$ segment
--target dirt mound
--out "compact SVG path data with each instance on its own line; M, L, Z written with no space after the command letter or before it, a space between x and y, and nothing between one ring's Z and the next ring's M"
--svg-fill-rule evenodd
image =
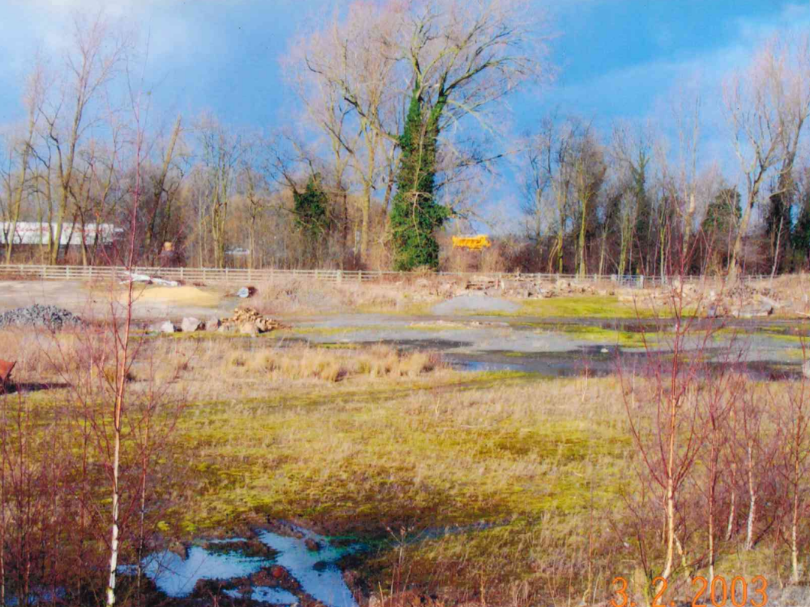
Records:
M467 295L461 295L436 305L432 309L433 313L439 315L451 314L469 312L501 312L512 313L517 311L520 307L519 305L507 300L476 293Z
M213 307L218 305L221 298L218 294L192 286L166 287L146 287L141 290L136 290L136 297L138 302L145 302L168 303L182 305L190 305L206 307Z

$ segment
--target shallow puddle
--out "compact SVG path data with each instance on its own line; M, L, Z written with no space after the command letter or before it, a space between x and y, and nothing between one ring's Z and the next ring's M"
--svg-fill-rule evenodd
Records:
M342 556L356 549L348 548L334 548L325 539L307 530L298 529L305 535L304 539L289 537L266 531L259 532L258 537L261 542L278 552L275 563L287 569L307 593L328 606L335 607L356 607L356 603L352 594L343 579L342 574L336 563ZM321 546L318 551L309 550L305 544L306 538L316 542Z
M144 563L144 573L154 581L159 590L173 598L181 598L189 595L199 580L223 580L248 576L258 572L270 563L267 559L259 557L247 557L236 552L223 553L215 553L198 546L193 546L188 549L186 558L169 551L157 553L147 558Z
M263 530L257 532L256 539L276 553L274 557L246 556L235 547L242 539L208 541L209 545L234 543L235 550L211 550L196 545L189 548L185 558L173 552L165 551L149 556L144 562L144 573L156 583L157 588L171 598L182 598L190 595L199 580L218 580L224 582L239 578L247 578L270 566L281 566L298 582L303 592L329 607L357 607L357 603L345 582L337 563L342 556L358 550L360 546L333 547L326 538L304 529L293 527L302 537L294 537ZM300 598L286 589L259 585L251 587L249 595L238 589L226 589L225 594L234 598L250 598L255 601L279 605L299 604ZM310 550L316 543L318 550Z

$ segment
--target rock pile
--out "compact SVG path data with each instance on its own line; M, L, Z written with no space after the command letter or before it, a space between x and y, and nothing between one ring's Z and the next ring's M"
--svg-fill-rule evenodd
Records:
M247 334L262 333L271 331L280 328L281 324L277 321L261 314L256 309L249 307L238 307L230 318L223 319L219 331L229 331L238 330L243 333Z
M59 330L65 327L75 327L83 324L81 319L69 311L52 305L45 305L36 304L27 307L10 310L0 315L0 328L14 326L38 327Z

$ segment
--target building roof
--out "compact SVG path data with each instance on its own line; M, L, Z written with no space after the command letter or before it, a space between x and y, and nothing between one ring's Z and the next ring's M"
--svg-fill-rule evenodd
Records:
M13 244L30 245L44 245L50 241L51 235L56 233L57 223L17 222L15 232L11 234L12 222L0 222L0 245L6 245L10 240ZM85 224L84 229L84 241L88 244L93 244L96 240L97 233L99 244L110 244L124 231L120 228L116 228L114 224ZM82 243L82 228L81 224L64 223L60 241L61 245L72 245L77 246Z

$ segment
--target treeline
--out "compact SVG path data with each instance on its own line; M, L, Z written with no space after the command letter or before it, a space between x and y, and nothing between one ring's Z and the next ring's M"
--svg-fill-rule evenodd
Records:
M502 131L508 96L518 89L545 84L554 70L549 66L546 27L527 0L414 0L376 4L356 3L292 41L282 63L292 97L290 126L269 131L233 127L214 115L168 116L151 107L137 130L125 108L136 66L148 66L134 36L100 18L75 20L72 46L59 56L39 57L29 74L23 99L24 119L4 129L0 214L5 262L106 264L106 243L87 227L105 222L127 227L133 203L137 205L136 242L139 265L168 263L204 266L487 269L576 273L783 272L806 268L810 249L810 166L803 152L810 95L810 55L807 38L779 37L756 51L748 65L727 79L722 99L693 99L678 105L671 130L620 123L607 132L561 110L538 120L528 135L516 137ZM482 229L483 208L506 177L522 196L523 208L488 207L487 212L505 219L492 249L480 255L451 249L448 234ZM701 107L723 105L728 125L719 158L708 153ZM43 238L33 243L19 238L17 225L24 221L43 225ZM131 193L136 163L148 186L134 201ZM125 150L135 131L143 134L138 162ZM83 235L78 245L66 246L65 230Z

